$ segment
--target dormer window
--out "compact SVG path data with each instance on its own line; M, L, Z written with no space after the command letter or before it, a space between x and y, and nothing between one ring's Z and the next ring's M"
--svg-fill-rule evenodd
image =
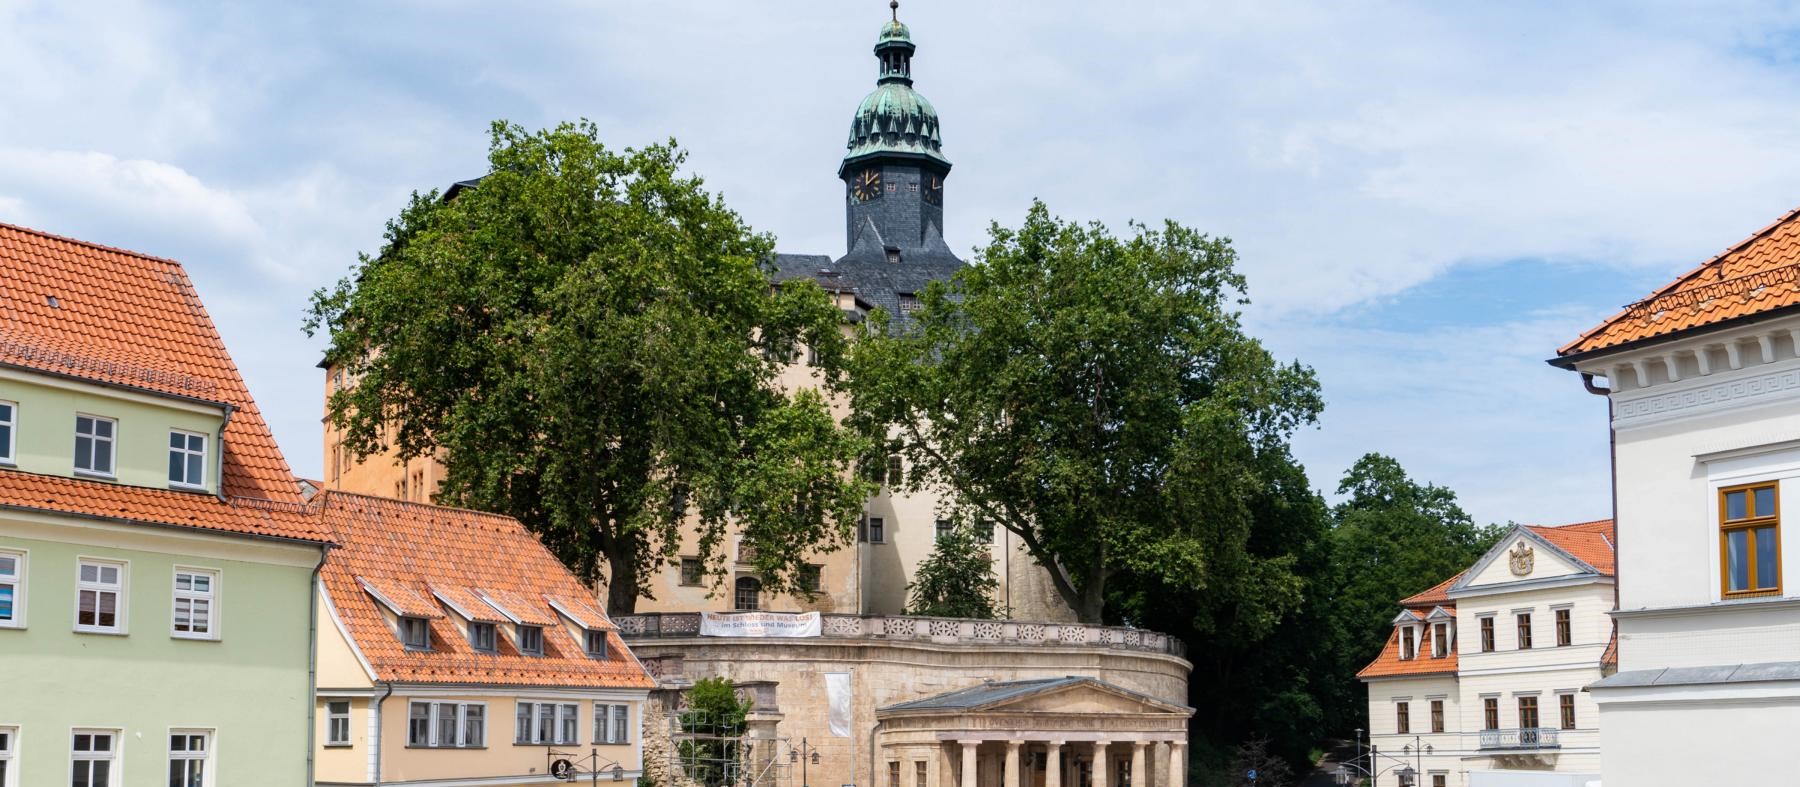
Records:
M114 419L79 414L76 418L74 469L79 473L109 477L115 475L115 458L114 445L117 423Z
M477 651L487 653L493 653L497 651L497 635L495 625L491 623L477 622L471 621L468 626L468 637L472 648Z
M544 652L543 631L542 627L520 625L518 629L518 645L520 652L529 655L541 656Z
M206 451L207 435L179 430L171 430L169 439L168 480L172 486L192 488L203 488L205 484Z
M1435 623L1432 628L1434 657L1441 658L1448 656L1450 651L1449 628L1448 623Z
M584 650L589 657L604 660L608 657L606 631L597 629L584 629Z
M1416 657L1417 650L1415 630L1413 626L1405 626L1400 629L1400 659L1405 660L1410 660Z
M409 650L430 650L429 622L424 618L407 616L400 618L399 626L402 640L405 647Z

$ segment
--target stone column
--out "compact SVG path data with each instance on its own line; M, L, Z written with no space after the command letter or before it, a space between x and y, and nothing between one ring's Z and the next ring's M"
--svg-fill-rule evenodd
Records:
M1103 740L1093 742L1092 787L1108 787L1109 771L1107 752L1108 741Z
M1168 782L1169 787L1185 787L1187 773L1186 742L1177 741L1170 744L1170 774Z
M956 755L951 747L954 742L942 742L938 745L936 762L933 764L932 787L957 787L955 779L955 765Z
M1150 787L1146 765L1147 765L1146 750L1149 742L1142 741L1132 742L1131 777L1131 787Z
M1021 777L1021 749L1024 742L1020 740L1009 740L1007 744L1005 759L1005 787L1026 787Z
M959 742L962 748L961 787L977 787L977 749L979 741L963 740Z
M1062 744L1059 740L1047 743L1046 775L1045 787L1062 787L1061 764L1061 750Z

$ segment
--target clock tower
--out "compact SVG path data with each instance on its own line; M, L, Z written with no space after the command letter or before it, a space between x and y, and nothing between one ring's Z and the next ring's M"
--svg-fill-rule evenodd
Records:
M873 51L880 63L877 87L860 104L853 119L839 177L845 182L847 245L850 254L883 253L890 257L911 250L947 251L942 240L944 182L952 165L942 154L938 115L930 103L912 87L911 62L915 49L908 28L897 20L897 0L892 1L893 19L884 25Z

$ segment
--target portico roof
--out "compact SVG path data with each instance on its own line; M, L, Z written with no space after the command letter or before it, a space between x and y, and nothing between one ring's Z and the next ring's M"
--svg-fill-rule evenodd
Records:
M1194 710L1186 706L1172 704L1095 678L1083 676L991 682L883 707L876 712L882 714L910 711L941 711L974 712L1003 709L1027 698L1085 687L1121 697L1145 706L1143 711L1191 714Z

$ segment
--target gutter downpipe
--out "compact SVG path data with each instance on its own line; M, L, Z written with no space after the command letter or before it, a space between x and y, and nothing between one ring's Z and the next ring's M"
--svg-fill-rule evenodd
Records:
M381 744L382 730L382 714L381 709L394 690L393 682L385 682L385 693L371 706L371 711L374 715L376 734L373 742L374 756L374 772L373 787L381 787L383 773L381 767L383 748Z
M306 784L311 785L315 781L316 753L317 666L319 594L321 590L320 576L331 546L321 546L320 560L312 571L309 592L308 665L308 686L306 772Z
M877 719L871 728L868 739L869 748L868 759L868 771L869 781L865 783L873 787L876 782L875 778L877 753L876 737L885 721Z
M1618 498L1617 445L1616 429L1614 425L1614 404L1610 396L1613 391L1610 378L1606 388L1601 388L1594 383L1595 375L1581 372L1580 376L1585 390L1590 394L1607 397L1608 411L1609 457L1609 469L1611 489L1611 512L1613 523L1613 542L1615 574L1614 589L1615 610L1619 607L1619 590L1622 572L1622 562L1619 558Z
M224 433L232 418L235 408L229 404L225 404L223 417L216 441L218 448L218 457L215 473L216 495L221 502L229 502L223 489L223 479L225 446ZM318 573L315 571L314 578L316 583ZM322 567L323 557L320 562Z

